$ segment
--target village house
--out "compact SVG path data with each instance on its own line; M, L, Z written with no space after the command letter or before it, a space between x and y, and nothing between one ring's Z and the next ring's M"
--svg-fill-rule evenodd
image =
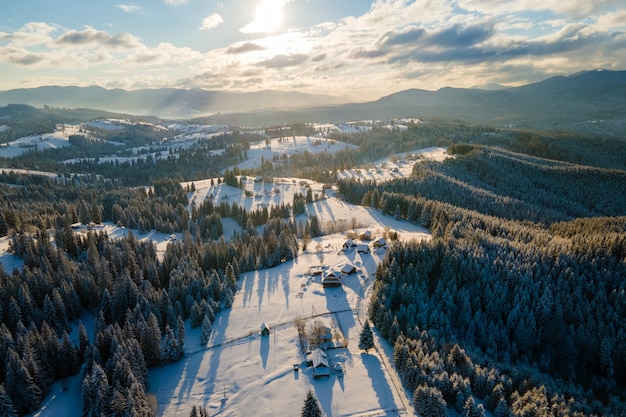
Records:
M370 253L370 248L368 244L362 243L357 246L357 253Z
M354 265L350 264L345 264L341 269L341 273L345 275L349 275L354 273L356 272L356 268Z
M322 283L323 287L334 287L341 286L341 273L339 273L332 269L328 269L330 270L327 270L322 279Z
M375 248L386 248L387 244L387 240L382 237L380 237L373 242L372 245Z
M307 362L313 369L313 375L314 379L321 377L325 377L330 375L330 370L327 355L323 350L318 348L311 352Z
M345 241L342 248L343 248L343 251L348 251L352 249L354 247L358 244L351 239L349 239Z

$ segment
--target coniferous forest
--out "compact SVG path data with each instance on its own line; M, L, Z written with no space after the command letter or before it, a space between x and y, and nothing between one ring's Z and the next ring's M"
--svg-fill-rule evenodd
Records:
M295 176L333 183L338 171L370 164L382 156L433 146L447 146L452 157L443 162L423 161L416 163L411 176L387 182L339 180L336 194L350 203L366 205L405 221L419 224L433 232L430 242L393 243L378 270L369 311L372 324L394 347L394 362L418 412L423 416L442 415L451 405L463 416L549 416L626 415L626 161L620 156L623 142L552 132L501 131L491 127L441 120L409 125L406 131L379 129L348 135L334 132L328 136L357 147L328 154L303 153L261 163L257 170L222 170L224 183L238 187L236 174ZM80 373L83 416L154 416L155 405L148 386L148 369L182 359L186 322L208 334L216 314L231 305L240 273L274 266L298 256L298 238L320 236L320 220L314 216L297 223L292 215L303 213L312 196L297 195L291 203L249 212L237 205L205 201L190 208L188 198L194 184L183 187L180 182L208 177L242 159L254 135L233 133L218 139L209 139L174 156L125 163L103 162L86 158L109 144L75 138L72 148L30 153L1 163L17 168L36 165L62 174L58 179L0 171L0 236L10 236L11 252L24 260L24 268L0 273L0 415L24 415L37 409L53 382ZM85 233L75 233L72 224L95 225L110 222L137 232L179 233L184 237L170 242L162 258L158 257L154 245L139 241L131 231L124 239L113 239L95 226ZM128 129L106 139L147 145L164 136L148 128ZM222 219L231 218L242 228L229 241L222 240ZM37 132L50 124L44 119L39 126L19 125L24 132ZM93 335L80 321L93 316ZM78 329L79 343L72 343L69 333ZM210 152L226 146L223 155Z
M184 321L190 319L191 327L209 326L218 311L231 305L240 272L270 267L297 255L297 235L317 233L310 223L297 224L264 212L248 213L236 206L204 204L190 214L182 207L187 204L186 195L178 182L164 180L155 184L149 194L143 189L114 190L103 184L74 184L69 180L64 183L42 177L26 177L3 174L1 191L0 232L11 235L11 251L24 259L24 269L6 272L0 267L0 352L3 358L0 371L0 404L20 416L36 410L52 382L80 372L82 376L82 415L152 415L154 406L148 396L147 375L149 367L179 360L183 356ZM71 226L76 223L97 224L103 221L112 221L131 228L184 232L184 238L169 244L163 260L159 262L153 244L139 242L131 231L125 239L112 240L103 232L92 230L83 235L74 233ZM83 325L79 325L80 345L70 343L68 332L86 313L95 315L95 333L90 339ZM226 242L221 239L221 216L234 218L245 230ZM266 225L259 235L254 226Z
M443 163L416 164L411 178L383 184L343 181L338 185L346 197L432 229L433 241L393 245L377 272L375 288L370 307L370 318L394 347L394 362L406 387L415 393L415 408L427 415L441 402L452 406L463 415L484 415L485 409L498 416L624 415L626 375L626 172L553 161L490 147L450 147L464 152ZM474 396L483 402L477 406Z

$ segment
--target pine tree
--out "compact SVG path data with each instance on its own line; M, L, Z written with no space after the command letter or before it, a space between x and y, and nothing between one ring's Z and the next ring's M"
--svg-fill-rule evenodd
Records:
M19 415L16 410L13 402L5 390L4 385L0 385L0 416L7 417L18 417Z
M201 332L200 341L201 345L204 346L208 343L212 330L212 326L208 316L205 315L205 316L202 322L202 328Z
M438 389L430 387L425 384L421 384L415 391L413 400L415 411L423 417L447 417L447 405L442 394Z
M6 383L9 395L13 400L17 411L23 414L33 411L39 404L42 398L42 393L40 388L35 383L33 378L26 367L24 363L17 353L10 348L8 352L6 375Z
M373 333L370 326L369 321L366 320L364 325L360 334L359 345L358 344L359 349L363 349L367 352L369 349L374 347L374 340Z
M303 406L301 416L304 417L322 417L322 412L318 401L314 395L311 390L309 390Z

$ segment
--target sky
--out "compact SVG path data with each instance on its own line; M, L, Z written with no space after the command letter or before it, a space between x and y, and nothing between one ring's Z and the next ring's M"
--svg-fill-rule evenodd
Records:
M408 88L435 90L447 86L463 88L496 84L514 86L597 68L626 70L626 0L375 0L231 0L227 1L187 0L86 1L82 0L4 0L0 17L0 90L54 85L97 86L128 89L172 87L176 88L239 91L280 90L348 97L357 100L371 100Z

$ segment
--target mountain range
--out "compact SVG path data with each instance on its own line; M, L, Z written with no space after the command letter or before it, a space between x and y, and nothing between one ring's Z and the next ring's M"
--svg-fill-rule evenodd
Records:
M539 82L516 87L493 90L476 88L443 88L436 91L417 89L404 90L370 102L345 103L345 99L329 96L304 94L295 92L263 91L248 93L180 89L110 90L99 87L42 87L30 89L19 89L0 92L0 105L17 104L71 108L87 108L141 115L150 115L166 118L193 119L206 122L242 125L260 125L289 122L334 122L352 120L410 117L446 117L499 125L511 124L543 128L566 127L573 125L605 123L610 132L622 130L626 122L626 71L593 70L566 76L555 76Z

